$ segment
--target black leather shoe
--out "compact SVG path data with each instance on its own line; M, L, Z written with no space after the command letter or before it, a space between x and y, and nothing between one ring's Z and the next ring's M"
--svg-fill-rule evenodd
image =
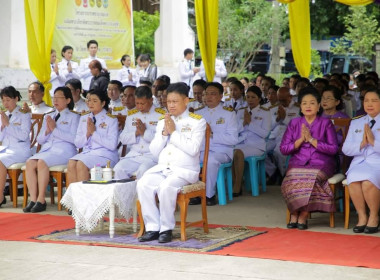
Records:
M242 195L242 187L238 193L233 193L233 197L238 197Z
M168 230L160 233L159 234L158 242L161 243L167 243L172 241L172 230Z
M4 195L4 198L2 202L0 203L0 207L4 204L6 204L6 199Z
M201 204L201 198L199 197L193 197L195 198L190 198L189 205L197 205Z
M18 188L17 191L17 196L23 196L23 188Z
M159 231L147 231L144 235L138 238L139 243L140 242L144 242L156 240L159 238Z
M291 222L287 224L287 228L290 229L296 229L298 227L298 223L297 222L293 223Z
M371 234L376 233L378 232L378 228L379 226L372 227L366 226L364 230L364 233L367 234Z
M5 186L3 194L4 194L4 196L10 195L9 188L8 184L7 186Z
M216 205L216 199L215 194L214 196L210 198L206 197L206 202L207 206L212 206Z
M307 223L303 224L304 223L297 223L297 228L300 230L304 230L308 229L308 227Z
M46 206L47 206L46 202L43 204L37 201L36 203L31 210L32 213L36 213L41 212L46 210Z
M361 225L363 226L356 226L353 228L353 232L356 233L363 233L366 227L366 225Z
M23 212L26 213L31 212L31 210L35 205L36 203L32 201L31 200L25 208L23 208Z

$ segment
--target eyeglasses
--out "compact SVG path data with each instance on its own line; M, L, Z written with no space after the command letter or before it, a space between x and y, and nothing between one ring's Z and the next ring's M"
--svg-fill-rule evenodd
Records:
M62 98L67 98L63 96L55 96L54 95L53 100L56 100Z
M329 98L331 97L325 98L322 97L323 102L324 101L328 101L328 102L333 101L337 100L334 98Z

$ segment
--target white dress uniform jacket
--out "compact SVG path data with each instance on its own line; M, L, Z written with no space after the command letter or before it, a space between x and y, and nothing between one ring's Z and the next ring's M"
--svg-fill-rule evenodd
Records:
M235 147L235 149L239 149L243 151L245 157L252 156L257 156L263 154L266 150L266 139L270 132L271 123L271 119L270 112L258 106L252 109L246 108L241 108L237 113L238 122L239 128L239 135L238 139L239 143ZM251 116L251 120L250 124L243 126L244 120L244 113L246 109Z
M145 171L157 164L152 155L149 149L149 146L154 137L159 119L165 112L164 110L151 106L149 112L143 113L135 109L129 111L124 128L119 138L121 143L127 146L130 150L128 154L118 162L114 169L116 179L121 179L128 178L134 175L138 178L141 178ZM136 128L136 121L139 119L145 124L146 128L144 135L135 136Z
M120 110L121 112L124 108L124 106L123 106L121 101L120 98L116 100L110 100L109 108L112 110L112 115L116 115L120 114Z
M54 108L47 105L46 104L43 100L40 104L36 105L33 104L29 106L32 114L44 114L50 112L54 110Z
M66 164L71 157L77 154L77 150L74 143L77 129L79 123L80 115L71 111L66 108L60 112L56 111L49 113L45 116L41 130L37 138L37 142L42 146L40 152L33 156L31 159L43 159L48 166L60 165ZM48 115L54 120L57 116L59 112L59 117L56 122L56 128L48 134L46 134L47 125L46 118Z
M222 83L222 78L226 77L227 75L227 71L223 61L218 59L216 59L215 62L215 74L213 79L213 83L214 82ZM204 66L202 61L200 66L200 70L198 74L203 80L206 80L206 74Z
M51 77L49 82L52 84L52 87L49 91L52 98L54 96L54 92L56 88L64 85L64 80L60 74L59 69L58 71L58 75L56 74L54 70L55 64L51 64L51 73L50 75Z
M74 106L73 111L80 113L81 113L85 112L89 110L87 105L84 99L80 98L75 104L74 102Z
M90 55L90 57L83 59L80 60L79 68L78 71L78 75L79 75L81 79L82 85L83 90L89 90L89 88L91 81L92 77L93 77L90 70L88 66L89 66L90 62L96 59L97 60L101 63L103 70L104 68L108 69L107 68L105 61L105 60L102 59L97 57L91 57Z
M30 139L31 119L30 114L24 112L18 105L12 113L6 112L6 116L12 115L9 121L9 125L3 128L0 132L0 140L1 144L0 149L0 160L7 168L11 165L15 163L21 162L25 162L31 155L30 144ZM0 117L0 128L2 125Z
M246 108L248 105L244 98L242 97L240 97L240 98L236 100L233 98L232 98L225 100L224 105L225 106L230 107L236 112L242 108ZM236 101L236 106L235 104Z
M111 166L114 166L118 160L117 146L118 142L118 119L109 114L104 109L94 117L93 113L86 113L81 115L75 140L75 144L77 148L83 148L83 152L71 158L75 160L80 160L84 162L88 168L92 168L95 164L99 163L103 166L102 162L106 163L109 159L111 162ZM92 119L95 117L96 121L96 131L87 139L86 135L87 133L87 122L88 118ZM99 157L103 159L100 163L95 161L99 160L95 157ZM93 159L88 160L89 156Z
M62 58L62 61L58 63L59 73L63 81L62 87L65 83L65 82L69 80L74 78L76 79L80 79L80 77L78 73L79 67L78 63L73 61L69 61L64 58ZM72 72L69 72L68 69L68 63L71 62Z
M192 60L183 59L179 64L179 71L180 81L187 84L190 88L192 87L193 79L193 78L195 75L193 69L194 69L194 65Z
M362 141L364 132L364 125L367 124L371 127L371 122L372 118L368 115L362 116L351 121L350 127L345 141L342 150L345 155L354 157L347 172L347 180L348 184L354 182L368 180L372 182L376 187L380 189L380 175L379 177L380 169L380 114L373 118L376 122L371 130L374 136L374 146L368 145L360 150L360 145Z
M124 87L125 86L129 85L132 86L136 86L139 77L136 71L137 70L129 67L123 66L122 65L122 69L120 69L117 73L117 75L116 80L120 81ZM129 75L132 74L132 80L129 80Z

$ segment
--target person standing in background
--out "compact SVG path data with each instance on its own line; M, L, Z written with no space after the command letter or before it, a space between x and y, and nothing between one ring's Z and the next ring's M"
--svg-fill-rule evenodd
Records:
M193 97L192 90L192 85L194 76L200 71L200 68L196 67L194 67L193 56L194 58L194 52L192 49L188 48L184 50L184 58L181 63L180 61L179 68L179 72L180 80L186 84L190 88L189 97L191 98Z
M122 69L121 69L117 72L117 76L116 80L120 81L121 82L123 86L131 85L132 86L136 86L138 80L138 76L136 72L136 69L131 68L131 59L129 55L125 54L126 55L123 55L121 59Z

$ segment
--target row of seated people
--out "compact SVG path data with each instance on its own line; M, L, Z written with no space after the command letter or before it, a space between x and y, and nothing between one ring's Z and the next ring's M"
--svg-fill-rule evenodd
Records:
M90 112L80 116L67 110L72 108L71 91L67 88L63 87L56 90L54 97L54 105L56 110L46 116L43 128L38 138L40 143L45 143L40 154L34 155L27 163L27 183L30 190L41 188L39 194L43 195L48 180L37 181L42 177L46 178L49 176L41 176L36 173L45 170L49 165L45 156L54 158L52 165L68 163L68 177L70 182L87 180L89 176L88 170L97 163L104 165L109 159L113 167L119 160L116 148L118 140L117 120L106 111L109 100L106 95L96 92L90 92L88 96L88 105ZM221 101L223 94L223 87L218 83L208 83L205 88L204 98L206 106L197 111L198 115L191 115L195 118L202 117L210 124L212 131L207 180L207 194L209 205L215 204L215 193L216 173L221 163L232 160L234 152L240 150L246 156L254 155L258 151L262 153L266 151L266 143L265 139L270 132L271 118L268 110L259 106L262 95L260 90L256 87L249 88L246 94L247 107L240 107L235 114L235 109L224 105ZM24 121L31 116L17 106L17 102L21 99L19 94L13 87L6 87L1 93L3 105L9 111L1 115L2 125L3 152L1 157L4 184L0 186L4 188L6 173L6 167L15 162L28 159L31 154L24 153L19 146L16 152L9 155L13 144L28 146L28 142L25 138L30 129L30 121ZM131 151L138 153L133 158L144 157L144 153L150 153L148 144L157 126L157 121L143 121L139 114L143 115L152 110L152 93L148 87L139 87L136 93L136 102L137 110L131 111L127 119L125 128L134 128L129 131L132 142L127 144L132 144ZM46 203L43 197L34 198L31 190L31 201L24 210L38 212L46 209ZM141 172L137 170L126 172L127 167L120 167L122 175L116 177L124 177L133 174L137 177L150 167L137 161L136 165ZM314 135L302 125L302 132L305 137L297 144L309 143L317 140L306 136ZM70 144L72 153L59 150L60 145L55 145L53 141L62 141ZM302 104L304 96L313 96L308 92L316 89L306 88L306 94L298 96L301 106L301 112L306 115L303 111ZM235 182L241 182L242 175L235 169L234 174ZM171 108L169 104L176 103L167 101L169 114L176 115L175 108ZM321 102L318 91L314 101L319 107ZM74 129L62 133L58 127ZM335 140L332 136L328 139L336 141L331 145L339 146L335 136ZM285 154L294 153L283 149L281 144L280 150ZM76 155L76 148L83 148L83 152ZM54 146L57 154L48 153ZM147 142L143 151L144 145L140 145L141 139ZM239 160L234 158L234 165L239 166ZM129 129L125 129L122 133L127 134ZM151 132L147 131L149 126L153 128ZM66 116L71 120L62 120ZM183 133L189 128L183 127ZM116 174L120 174L116 165ZM289 166L294 166L291 159ZM46 164L43 169L39 164ZM304 225L301 218L299 224ZM19 116L11 119L12 115ZM159 115L164 112L158 110ZM147 111L142 110L145 106ZM13 135L14 130L18 132Z

